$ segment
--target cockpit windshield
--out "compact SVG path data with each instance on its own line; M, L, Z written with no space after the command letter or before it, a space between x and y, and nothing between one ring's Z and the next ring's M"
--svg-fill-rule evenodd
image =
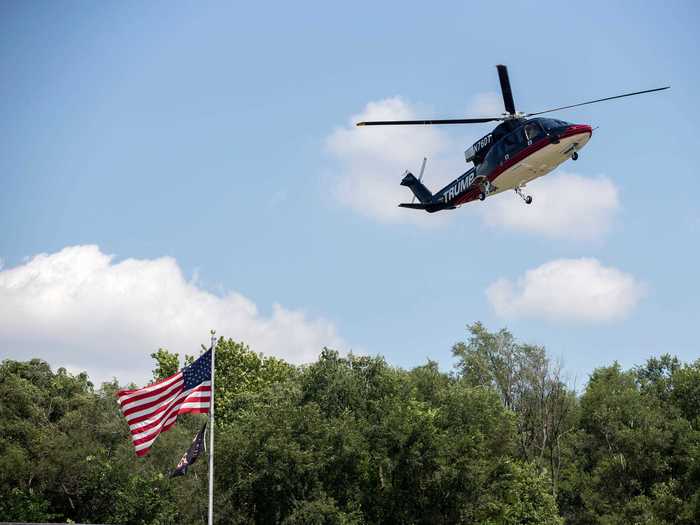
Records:
M556 119L546 118L540 118L539 120L542 125L547 132L557 128L568 127L570 124L564 121Z

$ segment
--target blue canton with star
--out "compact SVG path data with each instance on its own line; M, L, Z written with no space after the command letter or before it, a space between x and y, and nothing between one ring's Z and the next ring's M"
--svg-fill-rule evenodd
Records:
M205 381L211 381L211 362L212 350L210 349L197 359L194 363L183 369L184 386L184 390L188 390L195 387Z

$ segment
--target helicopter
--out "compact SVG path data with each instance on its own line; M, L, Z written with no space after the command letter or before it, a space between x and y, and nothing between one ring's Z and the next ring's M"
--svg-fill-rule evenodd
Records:
M357 126L465 124L485 123L497 121L501 122L488 134L478 140L465 151L465 161L474 165L434 195L422 182L427 158L423 162L418 178L407 169L400 184L412 190L414 195L412 203L400 203L399 207L422 210L432 213L444 210L450 210L477 199L484 201L487 197L511 189L529 205L534 199L523 191L527 183L552 171L568 159L577 160L580 151L591 138L594 129L588 124L574 124L557 119L542 117L538 115L604 101L669 89L669 86L613 96L532 113L523 113L516 110L506 65L496 65L505 108L505 112L498 117L467 118L431 120L375 121L357 122Z

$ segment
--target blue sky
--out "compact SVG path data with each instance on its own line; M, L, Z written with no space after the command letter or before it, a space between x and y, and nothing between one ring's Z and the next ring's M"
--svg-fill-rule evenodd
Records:
M452 344L465 336L465 325L481 319L491 330L507 326L521 340L545 345L580 385L594 367L618 360L627 367L666 351L689 361L699 356L695 328L700 321L700 210L695 153L700 145L696 132L700 9L695 2L676 2L667 8L633 2L572 4L521 1L499 6L449 2L436 5L374 2L269 4L104 2L100 4L4 2L0 8L0 254L0 357L23 358L34 355L103 377L140 380L149 375L149 353L159 346L194 352L213 324L228 337L249 339L254 348L298 361L311 360L323 343L385 356L390 363L411 368L432 357L449 370ZM489 125L365 135L349 126L354 116L385 112L430 117L466 116L499 108L497 63L508 64L517 109L531 111L669 84L669 91L568 110L554 115L567 121L600 126L578 160L527 187L535 202L527 209L512 193L456 210L443 218L393 209L411 196L398 183L405 168L417 170L424 155L430 157L425 180L433 190L464 168L463 149L490 130ZM616 309L597 317L583 306L596 285L627 293ZM499 282L509 291L499 304L487 291ZM548 262L566 270L548 281ZM526 272L545 267L531 276L536 281L529 290ZM562 305L562 316L547 310L547 304Z

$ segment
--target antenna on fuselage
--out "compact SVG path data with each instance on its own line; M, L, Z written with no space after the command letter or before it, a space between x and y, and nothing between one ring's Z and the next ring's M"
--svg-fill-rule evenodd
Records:
M424 172L427 160L427 157L424 157L421 168L418 180L418 182L421 182ZM414 203L416 198L414 194L412 201L412 203Z

